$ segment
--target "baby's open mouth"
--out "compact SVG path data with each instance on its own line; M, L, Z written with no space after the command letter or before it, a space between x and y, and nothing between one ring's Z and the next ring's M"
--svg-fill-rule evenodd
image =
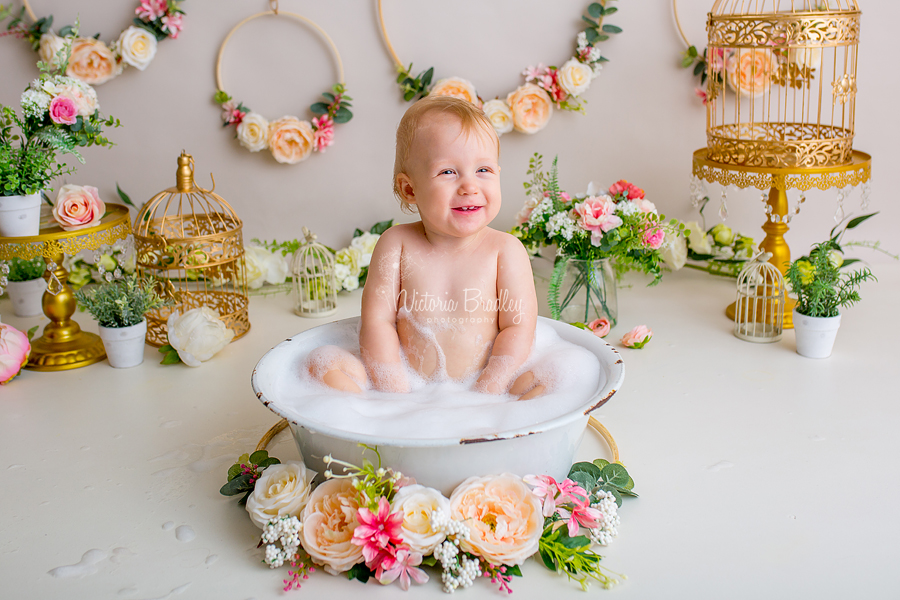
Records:
M455 211L460 212L471 212L476 211L481 208L483 207L480 206L464 206L460 207L456 207L452 209Z

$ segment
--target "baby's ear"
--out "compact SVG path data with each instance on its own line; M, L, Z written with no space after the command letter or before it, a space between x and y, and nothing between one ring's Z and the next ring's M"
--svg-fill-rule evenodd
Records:
M410 177L404 173L399 173L397 176L397 188L403 200L410 204L414 204L416 200L413 186Z

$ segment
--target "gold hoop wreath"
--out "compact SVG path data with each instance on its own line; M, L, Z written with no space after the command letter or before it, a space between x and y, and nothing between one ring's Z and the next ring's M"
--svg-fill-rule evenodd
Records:
M169 38L176 39L183 28L183 12L180 6L184 0L139 0L132 25L125 29L114 43L107 44L94 37L79 37L79 25L67 25L59 29L57 34L52 30L53 16L38 18L27 0L22 0L23 7L11 20L4 35L10 34L25 39L40 56L40 61L49 67L62 70L65 75L91 85L100 85L118 76L128 66L144 71L156 55L158 42ZM29 28L24 25L25 14L34 22ZM65 48L71 41L71 49Z
M235 126L235 137L243 147L254 153L268 148L277 162L284 164L295 164L304 160L314 152L323 152L334 142L334 125L349 122L352 118L350 98L346 93L342 61L334 42L320 26L302 15L277 10L277 2L273 2L273 9L249 16L234 26L224 39L218 53L215 73L217 89L214 99L222 108L223 127ZM294 116L285 116L272 122L234 99L226 92L222 81L221 70L224 51L233 34L244 25L258 18L271 15L295 19L314 29L327 41L337 62L339 82L322 95L326 101L313 103L309 110L317 116L310 121L304 121Z
M514 130L531 135L544 128L551 118L554 109L586 112L581 96L587 90L607 59L601 55L597 44L622 31L618 26L604 23L604 18L617 12L618 8L607 6L614 0L602 0L590 3L582 19L588 26L576 36L575 54L560 67L542 65L530 66L522 72L526 82L502 99L483 101L470 81L456 76L439 79L432 84L434 73L433 67L421 72L417 75L412 75L412 62L406 67L393 49L383 15L383 0L378 0L378 16L384 41L393 60L398 74L397 82L402 90L404 100L411 101L426 95L449 95L467 100L482 108L499 136Z

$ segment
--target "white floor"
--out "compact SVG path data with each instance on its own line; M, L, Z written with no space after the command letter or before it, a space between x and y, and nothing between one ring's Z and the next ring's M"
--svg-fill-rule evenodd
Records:
M864 284L862 304L845 312L833 357L821 361L796 355L792 330L778 344L756 345L736 339L722 311L734 298L733 281L686 270L666 276L659 286L645 289L640 282L619 291L620 322L608 339L613 341L636 324L648 324L656 334L644 350L621 350L626 364L625 386L596 414L614 435L641 497L624 503L619 537L604 551L606 567L629 576L615 591L592 590L592 597L721 599L794 598L896 598L900 592L897 541L900 537L898 461L900 454L900 395L896 383L900 264L877 266L878 283ZM227 468L239 454L252 449L276 417L255 400L249 376L258 358L285 337L318 323L292 315L287 296L252 297L250 332L200 368L159 366L160 355L148 345L143 366L119 371L104 363L62 373L25 372L0 390L0 472L5 473L0 516L0 575L4 599L279 599L286 570L270 571L259 563L258 532L234 499L218 495ZM444 597L434 580L403 595L398 587L365 586L316 572L295 597ZM578 587L530 560L513 586L518 597L584 597ZM589 434L579 458L608 457L606 446ZM297 457L292 440L283 433L270 450L283 460ZM5 321L24 330L46 318L15 319L7 299L0 306ZM500 597L484 580L461 593L467 598ZM358 314L358 292L343 299L337 318ZM88 330L97 330L84 312L75 317Z

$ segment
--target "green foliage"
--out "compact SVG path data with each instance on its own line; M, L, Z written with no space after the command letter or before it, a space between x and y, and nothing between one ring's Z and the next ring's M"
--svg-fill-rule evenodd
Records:
M568 477L577 483L592 495L600 491L612 494L615 498L618 506L622 505L622 496L637 497L637 494L633 491L634 483L624 466L618 463L610 463L603 459L597 459L591 463L581 462L574 464L570 470Z
M9 268L8 281L21 282L28 281L40 278L43 274L46 268L46 264L42 258L38 257L28 260L13 258L9 261Z
M607 7L607 4L613 0L600 0L589 5L587 11L587 15L583 15L582 20L589 25L584 31L587 40L589 44L594 45L602 41L608 40L611 35L617 34L622 32L621 28L617 26L603 23L605 17L612 15L619 10L615 7ZM605 59L599 59L605 62Z
M246 453L240 456L234 464L227 470L227 483L220 488L221 495L230 496L244 494L240 501L241 505L245 504L262 472L266 467L276 464L280 464L280 460L269 456L267 450L259 450L250 454Z
M166 344L158 348L158 352L162 353L164 356L160 364L165 365L177 364L182 362L177 350L169 344Z
M381 457L377 447L371 447L361 443L358 446L375 454L377 465L365 457L362 462L362 467L341 460L335 459L329 455L323 459L328 468L324 474L326 478L348 478L353 480L353 485L359 494L360 500L360 506L364 506L370 510L377 511L379 498L383 497L389 502L393 499L397 482L401 478L401 474L383 466ZM335 473L333 465L342 466L342 474Z
M375 572L366 566L365 563L357 563L347 571L347 577L351 580L357 579L362 583L367 583L369 579L375 575Z
M90 290L82 289L74 293L79 304L95 318L101 326L117 328L135 325L142 321L146 312L170 304L169 300L162 298L156 293L153 279L141 279L135 274L120 280L102 284Z
M397 82L400 85L403 92L403 99L406 101L411 101L426 95L434 74L434 68L431 67L415 76L412 75L412 62L408 67L398 66L397 69L398 73Z
M851 306L861 299L857 290L861 283L867 280L877 280L868 268L849 273L839 271L844 262L836 239L832 239L814 245L809 255L792 262L785 274L793 293L797 296L796 310L801 314L812 317L833 317L839 315L839 309Z
M31 341L36 333L39 327L38 325L35 325L26 332L26 337L27 337L29 341Z

